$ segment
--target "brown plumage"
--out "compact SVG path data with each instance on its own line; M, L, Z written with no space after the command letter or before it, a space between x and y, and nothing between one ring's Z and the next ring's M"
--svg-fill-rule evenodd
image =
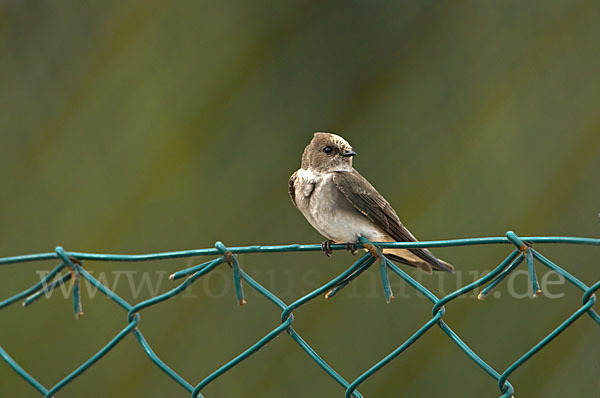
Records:
M312 141L306 148L302 157L302 167L293 174L289 181L289 192L294 204L317 230L326 237L336 242L346 242L355 243L361 235L372 241L396 241L417 242L416 238L402 224L393 208L373 186L352 167L352 158L355 154L350 145L342 137L327 133L316 133ZM409 249L383 249L384 254L391 259L402 263L420 268L429 273L433 270L442 270L452 272L453 266L435 257L429 250L421 248Z

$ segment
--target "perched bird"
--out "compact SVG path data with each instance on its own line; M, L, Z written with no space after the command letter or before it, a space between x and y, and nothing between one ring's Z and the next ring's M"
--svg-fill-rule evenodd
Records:
M331 251L329 247L331 243L357 243L361 236L372 242L389 242L400 241L417 242L416 238L403 226L393 208L373 186L353 168L352 161L356 154L348 142L340 136L328 133L317 132L303 152L301 166L289 179L289 193L294 204L316 230L328 239L323 244L324 251L329 255ZM452 272L453 266L437 258L428 250L423 248L393 249L385 248L382 252L390 259L408 265L420 268L430 274L434 269Z

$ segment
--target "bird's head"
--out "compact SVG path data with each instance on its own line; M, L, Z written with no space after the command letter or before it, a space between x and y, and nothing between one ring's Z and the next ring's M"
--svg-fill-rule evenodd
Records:
M320 172L335 171L348 171L352 169L352 159L356 154L348 142L343 138L337 135L329 133L317 132L303 152L301 168Z

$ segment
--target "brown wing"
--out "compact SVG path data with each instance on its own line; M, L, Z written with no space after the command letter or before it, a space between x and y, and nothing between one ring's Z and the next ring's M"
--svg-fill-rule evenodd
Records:
M359 174L355 169L349 172L342 171L334 172L333 181L335 185L339 190L354 207L368 218L396 241L401 241L416 242L417 240L402 224L394 210L391 206L363 176ZM448 270L430 251L419 248L411 248L410 251L419 258L437 268Z
M297 176L297 171L291 175L291 176L288 182L288 186L289 192L292 202L296 205L295 198L295 188L294 184L296 180Z

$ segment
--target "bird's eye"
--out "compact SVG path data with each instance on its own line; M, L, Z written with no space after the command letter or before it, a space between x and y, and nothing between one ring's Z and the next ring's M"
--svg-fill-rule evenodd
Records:
M327 153L331 153L333 149L332 148L331 146L327 146L323 148L323 152Z

